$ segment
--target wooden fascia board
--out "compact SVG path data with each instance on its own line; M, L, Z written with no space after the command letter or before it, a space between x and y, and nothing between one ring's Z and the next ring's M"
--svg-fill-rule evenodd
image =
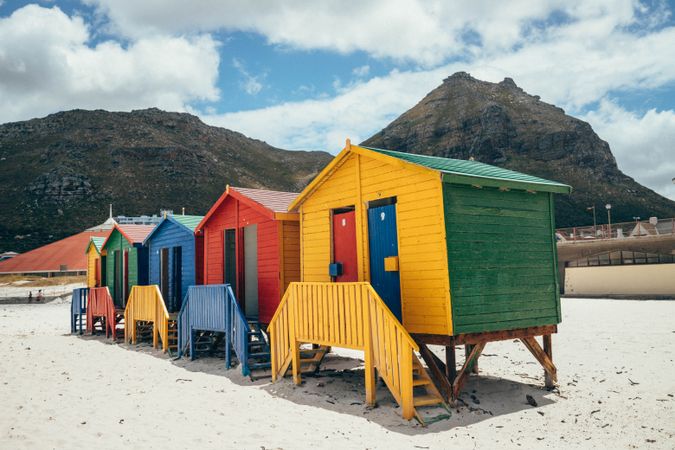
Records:
M490 187L514 189L530 191L549 192L567 194L571 193L571 187L564 185L543 184L530 182L524 182L513 180L504 180L492 178L473 176L451 173L442 173L442 182L449 183L480 186L481 187Z
M339 168L344 161L355 146L348 147L345 147L309 184L294 200L289 206L289 211L293 211L297 209L312 192L322 184L324 180L334 172L338 168Z
M352 151L363 156L378 160L388 164L410 170L415 170L422 173L440 173L440 171L426 167L398 158L361 147L352 145Z
M226 189L223 193L218 199L212 206L200 222L195 229L195 233L202 230L206 223L215 212L229 195L229 191L226 186Z
M239 192L229 187L228 192L231 197L249 206L265 216L270 219L274 219L275 213L270 209Z
M274 215L274 219L280 221L299 221L299 214L294 212L290 212L286 213L282 212L275 212Z

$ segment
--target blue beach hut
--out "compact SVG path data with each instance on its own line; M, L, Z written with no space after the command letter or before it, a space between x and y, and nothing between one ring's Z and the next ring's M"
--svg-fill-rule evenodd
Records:
M200 284L201 267L203 256L203 240L201 236L195 235L195 229L204 216L186 215L167 215L163 219L145 239L143 244L148 248L149 256L149 284L158 285L167 308L170 313L179 312L182 301L190 285Z

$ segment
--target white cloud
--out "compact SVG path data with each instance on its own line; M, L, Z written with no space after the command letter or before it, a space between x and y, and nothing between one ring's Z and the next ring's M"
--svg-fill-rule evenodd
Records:
M621 170L632 175L638 182L675 201L675 186L671 181L675 174L675 110L662 111L650 110L643 115L639 115L625 110L611 101L603 100L598 109L585 115L583 119L588 121L599 135L608 137L612 151Z
M249 95L255 95L259 93L263 88L263 84L259 81L259 77L251 75L246 69L243 63L238 58L233 58L232 64L237 70L243 78L243 80L240 84L241 88Z
M269 42L297 49L322 49L346 53L362 50L373 56L414 61L428 66L441 63L449 57L464 56L476 50L472 45L479 43L481 51L506 51L527 42L527 33L555 12L571 21L587 21L599 19L596 26L616 26L633 21L636 3L632 0L601 0L591 3L586 0L516 0L505 2L482 0L467 2L412 0L338 0L308 3L303 0L260 2L243 2L235 0L203 0L197 3L180 0L84 0L110 19L110 30L126 36L136 37L162 33L179 33L216 30L256 32L266 37Z
M367 76L370 72L370 66L368 65L361 65L363 66L356 67L352 70L352 74L359 78L362 78Z
M171 110L185 110L188 103L195 100L217 100L219 95L216 85L218 73L218 44L210 36L176 37L147 37L123 46L113 40L90 46L90 29L79 16L70 17L57 8L45 8L35 5L29 5L15 11L11 16L0 19L0 122L24 119L67 109L77 108L123 110L153 106Z
M629 87L651 88L675 80L675 59L663 57L675 40L675 27L634 37L622 31L609 30L603 45L587 42L583 35L575 35L574 31L562 27L555 31L556 35L565 35L566 39L551 39L508 53L482 55L466 63L452 63L434 69L403 72L395 71L384 77L377 77L345 86L336 79L334 86L338 93L335 97L286 103L268 108L204 117L205 121L236 129L284 148L313 148L338 149L347 134L355 140L365 139L385 126L391 120L410 108L428 92L439 85L442 79L456 71L465 70L480 79L496 82L508 76L514 78L520 87L532 94L540 95L544 101L564 107L569 113L578 114L584 107L597 101L611 91ZM331 139L335 136L339 136L337 143ZM609 136L602 136L611 142Z
M337 152L344 143L345 138L349 137L355 142L361 141L396 117L420 99L444 77L445 69L438 70L419 72L393 72L386 77L372 79L341 90L341 94L332 98L290 102L262 109L218 115L202 115L202 119L208 123L240 131L283 148L300 149L322 149Z

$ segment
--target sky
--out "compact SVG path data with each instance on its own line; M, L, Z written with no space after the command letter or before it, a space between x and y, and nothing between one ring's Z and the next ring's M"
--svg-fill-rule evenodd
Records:
M526 91L590 123L601 138L608 141L621 169L639 182L675 201L675 3L655 0L514 0L509 2L408 0L267 1L193 0L0 0L0 123L30 119L73 108L125 111L152 107L195 114L208 124L230 128L284 149L340 151L347 137L356 143L371 136L414 105L452 73L463 70L482 80L497 82L509 76Z

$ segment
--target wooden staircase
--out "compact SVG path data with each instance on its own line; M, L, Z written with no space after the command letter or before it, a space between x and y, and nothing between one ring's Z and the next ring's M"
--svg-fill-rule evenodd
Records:
M178 352L178 325L177 320L175 314L171 314L171 318L167 321L167 351L172 355L176 355Z
M153 347L157 348L161 341L163 352L177 352L178 346L178 328L176 314L169 314L160 291L158 285L133 286L129 295L123 318L124 322L125 342L136 344L139 337L139 323L147 322L152 324L152 337Z
M267 337L262 330L258 321L248 319L249 330L247 333L247 350L246 355L248 359L249 376L253 379L255 377L253 372L267 371L271 368L270 355L270 349Z
M87 332L90 334L96 334L99 332L105 332L107 338L111 336L116 340L118 336L117 333L123 331L124 323L120 320L121 310L115 309L114 303L109 291L108 287L89 288L89 299L87 309ZM123 328L118 328L120 324Z
M87 327L86 313L89 288L77 288L73 290L71 300L71 333L73 334L77 333L81 335Z
M376 388L375 369L401 408L403 417L408 420L415 418L424 424L419 408L430 406L440 406L449 412L447 405L426 370L417 357L419 347L402 325L390 311L369 283L302 283L290 284L268 328L270 337L272 381L284 376L290 365L293 372L294 383L301 384L301 372L307 368L317 367L331 346L364 351L367 404L376 403ZM310 356L300 345L309 343L318 345Z

